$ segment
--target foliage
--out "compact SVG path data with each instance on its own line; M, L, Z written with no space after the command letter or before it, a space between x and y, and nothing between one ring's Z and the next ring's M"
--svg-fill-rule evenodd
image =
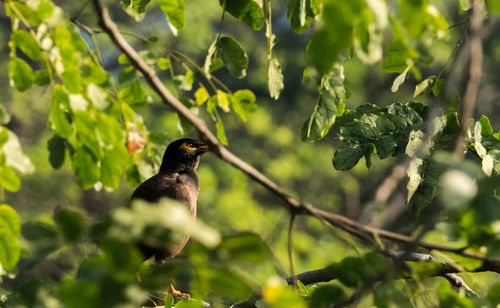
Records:
M258 188L228 166L212 162L199 168L203 188L198 201L208 207L195 222L184 207L168 199L154 205L138 201L126 207L130 190L158 169L163 147L178 136L189 134L194 124L174 111L165 112L157 105L158 94L128 55L113 53L105 35L85 24L96 19L96 11L77 11L49 0L3 1L10 21L9 37L8 80L13 92L11 107L0 106L0 180L2 204L0 208L0 271L3 277L1 307L137 307L143 304L202 308L201 298L216 307L239 303L259 293L258 307L331 307L362 299L378 307L439 305L449 307L499 304L497 275L473 286L479 295L467 296L436 276L436 266L423 266L391 259L379 238L376 246L366 246L335 230L334 237L316 222L300 221L293 247L287 253L285 235L280 231L287 222ZM132 30L133 46L152 71L193 114L207 120L222 144L248 150L248 139L257 139L248 160L318 204L336 204L327 210L339 210L339 195L352 196L383 178L378 174L391 163L407 161L406 198L411 221L399 231L411 234L420 222L427 238L446 237L497 261L500 242L497 231L500 175L500 136L486 115L466 126L446 90L455 86L443 78L466 30L457 38L451 25L454 17L445 14L452 1L316 0L260 1L251 0L219 1L218 5L180 0L122 0L120 6L111 6L114 19ZM182 258L171 259L165 268L156 268L142 258L136 243L145 241L161 247L189 231L193 239ZM309 286L297 280L297 290L281 281L288 275L281 264L292 261L295 254L301 271L324 266L333 281ZM34 189L36 193L48 189L50 209L40 209L15 197ZM174 280L190 291L196 300L174 302L173 298L160 292ZM105 205L88 196L104 192L127 196ZM43 145L28 143L18 120L43 139ZM29 97L46 94L51 99L16 112L15 104L28 107ZM381 69L364 85L359 77L375 64ZM334 153L331 157L331 146L310 145L329 136L334 140ZM459 267L471 272L482 267L470 259ZM299 144L289 127L301 127L300 138L310 143ZM493 17L499 6L489 0L486 14ZM465 160L452 155L463 144ZM264 103L269 97L281 101L271 108ZM166 19L169 31L153 30ZM334 170L326 170L323 158L331 159ZM462 20L470 8L460 1ZM151 20L160 9L163 21ZM391 80L379 89L378 78ZM302 73L302 84L290 85ZM369 196L357 199L375 199L372 186ZM400 277L411 278L414 283L401 282ZM375 93L387 92L392 92L379 99ZM46 187L57 182L56 192ZM156 35L144 39L139 32ZM363 157L367 170L358 164ZM288 19L287 30L283 30L283 21ZM101 205L104 215L95 214ZM196 57L186 55L191 48ZM32 115L40 108L42 116ZM366 244L372 240L360 235ZM457 138L464 131L465 141Z

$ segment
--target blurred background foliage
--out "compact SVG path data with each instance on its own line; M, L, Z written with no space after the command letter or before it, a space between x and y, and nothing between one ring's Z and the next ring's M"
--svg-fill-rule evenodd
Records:
M263 294L267 302L286 303L287 296L299 307L300 300L280 289L274 291L270 277L289 277L287 246L289 213L279 205L281 201L237 170L210 154L204 156L198 171L201 187L198 203L198 218L225 237L250 232L258 234L266 248L256 256L257 263L228 257L223 247L209 249L192 240L186 250L186 255L168 263L167 268L154 272L143 264L141 289L134 276L142 261L132 246L120 246L115 239L101 238L107 223L97 224L114 210L126 206L137 183L155 173L167 142L186 135L197 137L195 132L187 133L188 125L180 126L177 114L163 104L148 86L142 87L146 98L133 108L141 116L149 132L146 149L135 158L136 177L123 174L115 190L99 187L84 189L76 178L68 157L60 169L54 169L49 162L48 144L54 133L47 128L52 96L51 86L35 86L24 92L17 92L10 84L9 75L0 73L0 99L11 120L6 126L18 136L24 152L36 168L36 173L21 175L21 189L14 193L2 191L2 202L13 206L22 220L21 261L15 271L36 279L17 284L21 278L3 280L7 290L15 285L20 302L29 306L54 307L57 296L69 307L101 307L115 303L113 296L130 299L130 307L137 307L159 283L169 286L165 276L175 276L180 287L191 290L194 296L219 305L228 305L223 296L242 300L267 284ZM201 67L218 32L235 37L249 56L245 79L236 79L224 67L213 74L232 90L249 89L256 95L256 110L246 114L246 123L235 113L220 112L230 149L293 194L322 208L367 223L386 209L373 203L375 189L401 158L393 157L381 160L373 155L370 169L362 162L349 171L336 171L332 165L332 157L339 144L339 127L334 126L322 140L314 143L301 141L301 128L314 108L318 95L319 76L305 52L308 41L337 19L314 20L320 31L294 32L287 17L287 1L272 1L272 30L278 39L272 54L280 61L284 87L277 102L269 96L267 81L268 50L265 27L257 31L227 13L221 23L222 8L216 0L191 0L185 2L185 25L175 36L161 11L153 6L146 6L144 14L129 16L118 1L104 1L112 17L136 50L153 52L159 58L168 58L167 51L175 50L185 54ZM458 42L467 17L465 1L429 0L447 21L431 26L442 32L439 39L422 33L423 16L413 16L410 8L402 13L408 29L415 29L409 39L417 39L420 49L414 59L419 65L412 68L412 75L394 94L390 90L397 75L383 70L382 60L369 65L358 60L345 62L344 69L349 95L344 108L353 110L367 102L383 107L412 99L417 84L428 76L440 74ZM314 218L297 217L294 240L295 272L301 272L326 266L350 256L361 256L365 250L349 235L337 230L333 231ZM103 67L122 90L136 72L127 71L127 62L105 34L99 32L91 3L67 0L53 2L71 17L93 29L95 41L80 27L80 34L92 50L99 45ZM478 98L476 115L487 115L495 133L499 128L499 91L500 35L490 35L484 42L483 80ZM457 111L456 100L467 78L463 53L458 53L445 73L446 85L441 96L421 95L416 99L426 105ZM381 308L394 302L400 305L434 305L441 299L431 296L413 300L407 281L398 281L379 284L373 295L362 302L368 305L373 301ZM191 90L188 74L179 79L169 78L172 71L168 68L159 73L175 96L194 97L197 82L204 79L199 72L194 72L195 82ZM403 215L383 227L411 234L419 222L415 215L406 207ZM473 286L485 286L499 280L496 274L483 273L463 277ZM445 295L449 287L440 277L421 281L421 294L438 286ZM9 41L12 24L2 6L0 38L5 42ZM399 203L406 201L406 181L402 181L390 202ZM0 68L5 72L9 71L9 45L3 44ZM432 231L427 237L443 244L449 240L442 231ZM188 70L171 56L171 68L178 74L185 74ZM388 1L389 12L412 1ZM99 240L103 254L99 256L97 247L85 244L83 239ZM342 293L348 288L337 283L327 294ZM385 33L382 46L387 46L394 38L393 33ZM329 1L332 18L338 18L335 1ZM120 265L104 259L110 256L124 259ZM312 58L318 69L326 65L318 57ZM199 115L211 123L211 115L200 109ZM317 292L317 304L311 307L321 307L321 292ZM97 302L80 302L84 294ZM250 244L259 246L259 239L251 238ZM188 82L183 91L179 91L179 83ZM79 265L87 255L94 255ZM401 20L390 19L394 24Z

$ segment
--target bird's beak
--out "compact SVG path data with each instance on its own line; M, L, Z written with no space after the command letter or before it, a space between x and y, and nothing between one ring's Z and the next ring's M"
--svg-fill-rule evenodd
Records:
M198 151L201 153L205 153L209 151L208 145L203 145L198 147Z

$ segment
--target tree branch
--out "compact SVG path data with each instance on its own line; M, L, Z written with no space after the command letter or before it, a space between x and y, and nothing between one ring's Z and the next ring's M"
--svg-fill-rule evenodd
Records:
M429 249L433 249L450 252L471 258L487 261L493 264L497 262L489 260L482 255L467 251L463 248L457 248L420 241L416 242L410 237L385 230L364 225L343 216L316 208L293 197L278 185L256 169L231 152L220 143L203 120L192 113L167 89L151 67L147 65L144 61L122 36L116 25L111 19L107 10L101 4L100 0L92 0L97 14L99 26L104 30L119 49L127 56L134 67L141 72L147 82L161 98L164 104L170 106L177 112L188 120L197 130L202 138L209 146L212 152L216 154L220 159L240 170L284 201L291 213L314 216L325 221L330 224L365 240L369 237L378 237L405 244L415 245Z
M460 130L456 140L454 154L460 157L463 157L464 151L464 140L467 128L467 120L472 117L475 108L479 87L481 82L483 53L482 44L482 36L480 32L482 28L484 17L484 2L477 0L472 0L472 14L470 18L469 33L470 52L469 59L469 78L466 87L463 99L460 106Z

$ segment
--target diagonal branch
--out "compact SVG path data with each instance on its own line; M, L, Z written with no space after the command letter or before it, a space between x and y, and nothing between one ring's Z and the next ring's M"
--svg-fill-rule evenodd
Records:
M433 249L450 252L468 257L485 261L496 264L498 262L489 260L485 256L468 251L463 248L457 248L414 240L408 236L364 225L343 216L316 208L309 204L300 201L289 194L277 184L253 167L231 152L221 144L210 130L204 121L192 113L167 89L151 67L147 65L134 49L123 37L115 24L111 19L106 8L104 8L99 0L93 0L98 19L99 26L106 32L118 48L127 56L134 67L141 72L147 82L161 98L164 104L170 106L177 112L188 120L197 130L202 138L210 147L212 152L216 154L220 159L240 170L284 201L291 213L314 216L330 224L365 240L370 237L374 238L378 237L405 244L415 245L429 249Z
M470 50L469 59L469 76L463 99L460 106L460 131L457 137L455 147L455 155L462 157L465 149L464 146L464 140L467 128L467 122L469 118L473 117L481 80L483 55L481 30L484 19L484 2L479 0L471 0L472 7L472 11L470 19L469 34Z

